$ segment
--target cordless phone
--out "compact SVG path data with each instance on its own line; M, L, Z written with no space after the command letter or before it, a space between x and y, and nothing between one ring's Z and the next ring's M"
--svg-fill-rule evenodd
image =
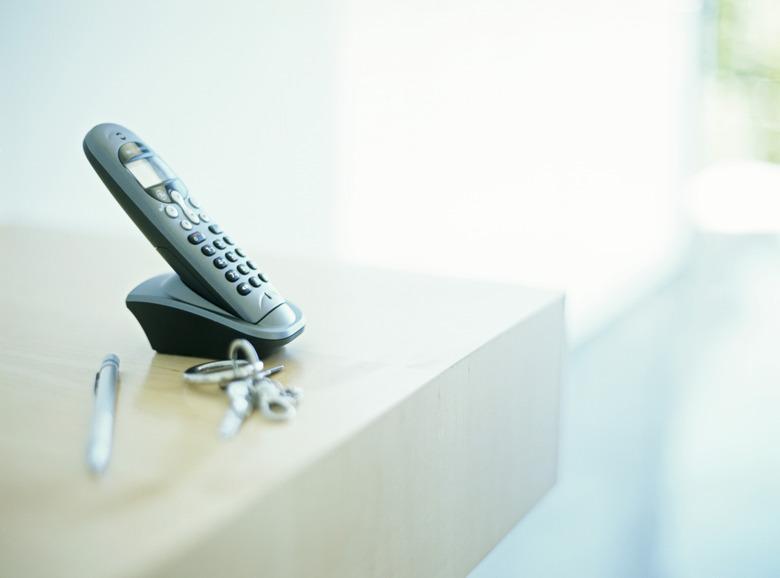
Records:
M95 171L125 211L189 289L213 305L205 306L212 311L223 311L249 324L262 325L265 318L276 320L295 317L286 300L271 283L265 271L207 214L182 181L150 146L134 133L117 124L106 123L96 126L87 133L83 143L84 152Z

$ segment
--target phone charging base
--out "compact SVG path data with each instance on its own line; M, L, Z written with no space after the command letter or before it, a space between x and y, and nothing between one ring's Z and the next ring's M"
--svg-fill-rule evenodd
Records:
M126 304L141 325L153 349L160 353L218 359L224 357L232 340L240 338L247 339L262 357L295 339L304 331L305 321L302 311L291 302L285 302L271 311L257 323L250 323L230 314L188 288L174 272L153 277L141 283L128 294Z

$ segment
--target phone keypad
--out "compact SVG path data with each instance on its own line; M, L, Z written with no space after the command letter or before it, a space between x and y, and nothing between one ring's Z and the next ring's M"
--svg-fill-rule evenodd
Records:
M246 259L247 255L241 248L235 246L234 240L224 232L218 224L212 223L206 226L209 221L205 214L201 213L199 221L191 218L194 213L190 207L200 209L199 204L190 197L185 199L177 190L171 188L170 195L174 203L166 205L164 211L170 218L175 219L182 217L179 224L183 229L189 231L203 221L205 229L195 230L187 235L187 241L193 245L201 245L200 251L204 257L211 258L214 267L220 270L224 270L224 277L227 283L235 284L237 293L242 296L248 296L256 289L262 288L268 281L267 277L261 272L257 271L257 266L253 261ZM267 288L264 294L266 298L273 299L276 291ZM231 264L235 268L228 268Z

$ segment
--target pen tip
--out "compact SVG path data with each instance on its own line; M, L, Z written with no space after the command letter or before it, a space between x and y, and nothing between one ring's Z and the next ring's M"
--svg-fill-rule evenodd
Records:
M89 448L87 455L87 465L90 471L95 475L101 475L105 472L109 459L109 455L104 451L100 451L99 449Z

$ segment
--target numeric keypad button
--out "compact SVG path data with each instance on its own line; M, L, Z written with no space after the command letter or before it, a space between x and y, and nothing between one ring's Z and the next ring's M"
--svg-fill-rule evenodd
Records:
M241 248L236 248L235 251L239 256L243 258L247 256Z
M197 245L205 241L205 237L200 231L196 231L187 236L189 242L194 245Z
M229 262L236 262L239 258L231 251L225 252L225 256Z
M188 231L193 229L193 224L186 220L181 220L180 225L183 229Z
M201 249L201 252L206 256L211 256L215 254L216 250L211 245L207 244L208 245L204 245Z
M264 282L268 282L268 279L265 274L261 272L261 273L258 274L258 277Z
M245 296L252 292L252 288L246 283L243 282L237 285L237 290L240 295Z
M177 208L175 206L169 205L164 209L167 216L171 218L176 218L179 216L179 212Z
M221 234L223 231L219 225L215 223L211 225L207 228L214 234Z
M249 278L249 283L254 287L259 287L263 284L262 283L260 279L254 276L253 276Z
M224 250L226 248L226 244L221 240L220 239L216 239L213 243L216 248L220 250Z
M249 259L246 263L249 268L253 270L256 270L257 268L254 262L250 260Z
M229 245L234 245L234 242L232 238L226 235L226 236L223 237L223 240Z
M240 277L238 273L235 271L231 269L231 270L226 271L225 276L228 281L233 282L237 281Z
M218 257L214 259L213 263L216 268L220 269L224 269L228 264L226 260L221 257Z
M237 267L239 273L243 275L245 275L249 274L249 269L247 266L243 264L239 264Z

